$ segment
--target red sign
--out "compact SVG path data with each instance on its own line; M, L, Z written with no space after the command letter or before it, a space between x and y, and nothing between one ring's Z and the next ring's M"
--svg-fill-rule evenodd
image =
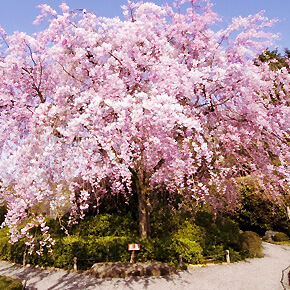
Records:
M140 244L128 244L128 250L131 251L140 250Z

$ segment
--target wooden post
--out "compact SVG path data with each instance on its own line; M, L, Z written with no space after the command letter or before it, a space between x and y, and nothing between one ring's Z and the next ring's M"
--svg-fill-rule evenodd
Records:
M25 290L26 289L27 279L26 279L22 282L23 284L23 285L22 289Z
M131 263L135 263L135 258L136 254L135 256L135 250L133 250L131 254L130 264Z
M182 268L183 264L183 260L182 255L179 255L179 264Z
M73 268L75 273L77 270L77 257L75 257L73 259L74 265Z
M140 249L140 244L128 244L128 250L131 251L132 251L131 256L130 263L135 263L136 252L134 251L139 251Z
M27 266L26 265L26 248L23 254L23 267Z
M228 250L224 251L226 252L226 260L227 264L230 264L230 251Z

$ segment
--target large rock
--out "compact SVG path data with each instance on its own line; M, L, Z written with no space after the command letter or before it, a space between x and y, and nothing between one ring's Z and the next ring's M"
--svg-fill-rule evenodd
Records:
M269 230L265 232L264 239L266 240L273 241L273 238L277 232L275 231Z
M107 262L109 263L95 263L89 271L89 273L97 278L123 278L131 276L160 276L169 275L177 272L176 268L170 265L163 263L159 262L143 263L134 263L136 264L128 263L114 262L116 263Z

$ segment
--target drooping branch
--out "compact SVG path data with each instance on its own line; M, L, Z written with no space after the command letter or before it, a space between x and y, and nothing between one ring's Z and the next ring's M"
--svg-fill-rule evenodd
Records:
M22 67L22 71L23 70L27 73L28 73L31 78L33 82L32 87L32 89L36 91L36 93L39 98L42 104L43 103L47 100L46 99L43 95L40 89L41 81L40 82L38 86L35 84L35 80L32 74L33 68L30 68L30 71L28 68Z
M40 99L41 103L45 103L46 99L47 98L43 97L42 93L39 88L40 87L38 87L34 84L33 83L33 88L37 93L37 94Z

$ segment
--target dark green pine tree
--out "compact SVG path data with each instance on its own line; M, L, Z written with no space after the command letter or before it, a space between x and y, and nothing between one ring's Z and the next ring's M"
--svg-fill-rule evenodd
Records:
M285 50L285 54L282 56L278 51L278 49L272 50L271 52L268 48L263 54L259 55L259 60L263 62L268 62L271 70L278 70L284 67L286 67L289 72L290 72L290 68L288 62L286 61L290 59L290 51L287 47Z

